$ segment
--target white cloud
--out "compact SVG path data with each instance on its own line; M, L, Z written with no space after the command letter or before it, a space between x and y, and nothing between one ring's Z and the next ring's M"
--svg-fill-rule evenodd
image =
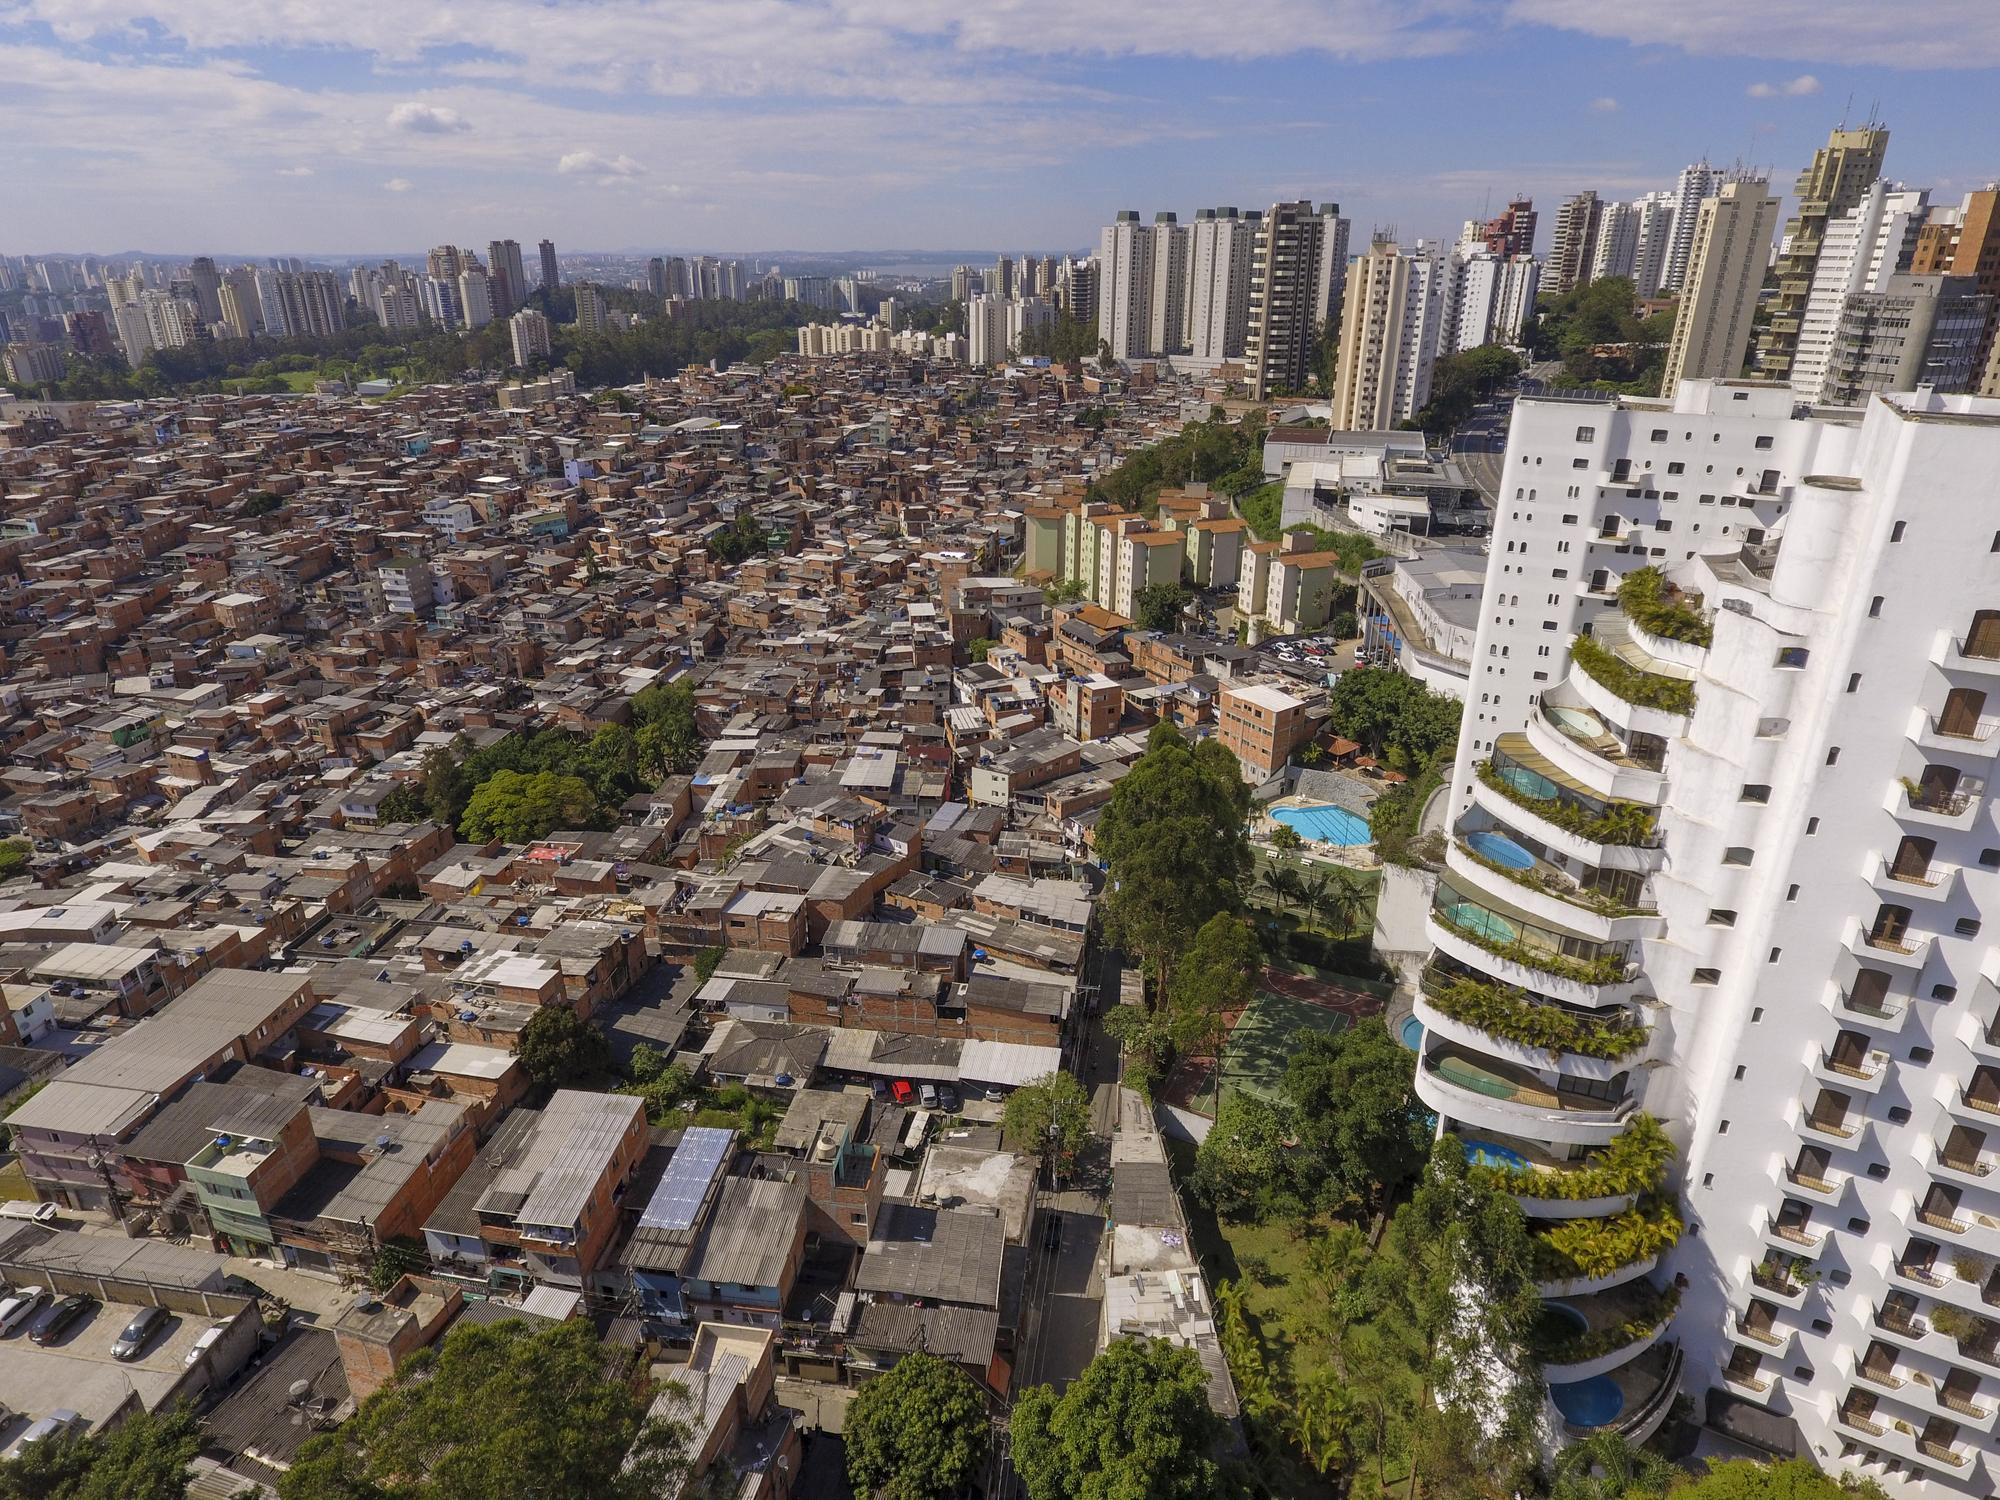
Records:
M414 185L409 179L401 177L394 177L385 182L382 186L388 191L394 193L405 193L410 191Z
M472 129L471 123L454 109L409 101L397 105L388 113L387 122L392 129L425 134L448 134Z
M2000 7L1989 0L1932 0L1922 8L1920 25L1906 7L1859 0L1651 0L1506 0L1506 21L1548 26L1645 47L1672 47L1695 55L1775 59L1878 68L1986 68L2000 65Z
M607 157L591 150L579 150L562 155L556 169L563 175L590 175L605 179L630 178L643 175L646 169L628 155L620 154L614 157Z
M1616 113L1620 107L1617 99L1609 96L1600 96L1590 101L1589 108L1594 112L1605 114Z
M1821 85L1818 79L1810 74L1803 74L1792 79L1774 83L1761 81L1753 83L1745 90L1749 97L1763 99L1785 97L1801 97L1814 95L1820 92Z
M279 168L276 175L297 178L310 177L314 175L314 167L303 165Z

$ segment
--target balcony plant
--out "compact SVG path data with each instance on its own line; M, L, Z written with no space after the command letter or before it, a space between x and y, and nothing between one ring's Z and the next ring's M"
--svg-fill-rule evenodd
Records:
M1682 1296L1678 1286L1657 1287L1642 1282L1632 1298L1633 1305L1629 1314L1622 1322L1597 1329L1578 1329L1566 1319L1560 1329L1549 1327L1546 1318L1531 1338L1532 1353L1544 1364L1577 1364L1597 1358L1650 1337L1674 1315Z
M1554 870L1538 866L1522 869L1506 865L1481 853L1462 840L1457 840L1457 847L1465 857L1520 886L1546 893L1609 918L1645 914L1645 909L1620 900L1603 891L1584 887Z
M1477 1166L1472 1173L1497 1190L1522 1197L1566 1201L1642 1195L1657 1191L1675 1154L1673 1144L1655 1117L1643 1113L1635 1115L1618 1136L1580 1168L1564 1171L1544 1171L1531 1167L1509 1168Z
M1712 628L1697 605L1672 584L1655 568L1648 566L1629 573L1620 583L1617 596L1620 610L1635 624L1653 636L1706 648L1712 643Z
M1501 959L1535 969L1559 978L1586 985L1606 985L1621 982L1626 975L1627 959L1620 953L1606 953L1590 959L1575 958L1533 947L1516 940L1502 940L1453 920L1443 908L1433 908L1437 915L1455 934Z
M1684 1225L1674 1204L1662 1196L1650 1195L1625 1212L1608 1217L1555 1221L1533 1231L1535 1271L1539 1280L1550 1281L1600 1278L1671 1248L1679 1239Z
M1646 1042L1650 1029L1621 1015L1615 1020L1585 1017L1533 999L1521 988L1459 975L1444 977L1425 974L1423 990L1432 1005L1447 1018L1523 1046L1614 1061L1638 1051Z
M1475 770L1482 783L1551 824L1588 841L1604 845L1636 847L1648 844L1655 832L1654 811L1640 804L1620 801L1607 803L1604 813L1593 813L1579 805L1552 798L1537 798L1517 787L1493 768L1490 761L1482 761Z
M1679 715L1691 714L1695 700L1693 684L1687 681L1646 672L1631 665L1589 636L1580 636L1572 643L1571 658L1574 665L1616 697L1636 706Z

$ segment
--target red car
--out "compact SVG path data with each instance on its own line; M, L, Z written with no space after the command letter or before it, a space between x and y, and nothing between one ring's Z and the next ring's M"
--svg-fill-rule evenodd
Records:
M907 1104L911 1099L913 1092L911 1084L904 1080L894 1080L891 1085L892 1098L899 1104Z

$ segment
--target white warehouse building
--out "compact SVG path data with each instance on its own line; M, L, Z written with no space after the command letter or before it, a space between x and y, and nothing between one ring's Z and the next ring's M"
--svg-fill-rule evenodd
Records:
M1685 381L1670 400L1522 399L1509 437L1419 994L1418 1094L1520 1200L1542 1237L1542 1293L1576 1334L1546 1362L1552 1429L1566 1441L1613 1429L1636 1441L1659 1428L1678 1390L1715 1426L1879 1480L1895 1496L1993 1495L2000 1478L2000 830L1987 797L2000 728L1987 696L2000 693L2000 401L1922 392L1875 398L1864 411L1808 408L1768 383Z

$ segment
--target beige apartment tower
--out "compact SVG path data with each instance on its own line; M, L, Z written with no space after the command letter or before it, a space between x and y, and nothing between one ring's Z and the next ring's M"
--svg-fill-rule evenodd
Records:
M1735 378L1743 364L1779 205L1764 180L1748 179L1725 183L1716 195L1701 202L1687 276L1666 361L1662 391L1670 394L1684 378Z
M1828 221L1851 212L1881 172L1889 134L1887 128L1872 123L1855 130L1835 129L1794 185L1799 207L1788 223L1774 269L1776 288L1769 320L1759 335L1755 372L1760 379L1784 381L1788 378Z
M1409 308L1412 260L1392 241L1378 239L1355 261L1347 276L1330 420L1334 431L1375 431L1393 427L1405 318Z

